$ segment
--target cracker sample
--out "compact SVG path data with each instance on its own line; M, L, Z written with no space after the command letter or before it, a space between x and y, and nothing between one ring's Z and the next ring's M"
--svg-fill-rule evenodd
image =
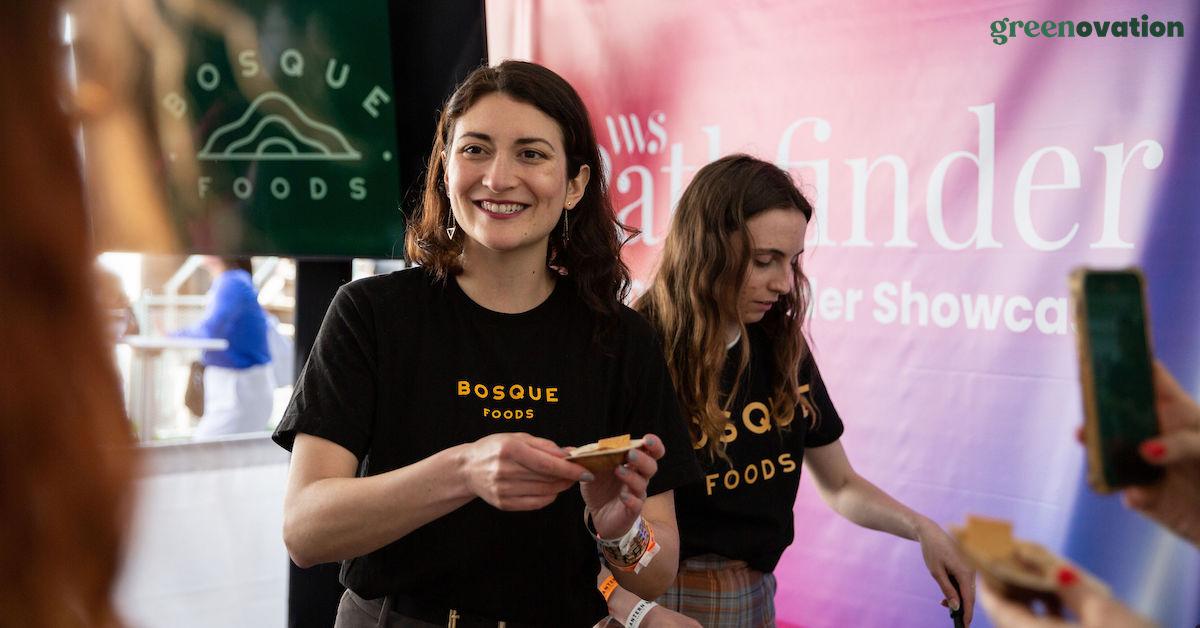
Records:
M629 434L605 438L574 449L566 459L581 465L594 473L612 470L624 462L627 452L640 447L645 443L643 439L631 439Z

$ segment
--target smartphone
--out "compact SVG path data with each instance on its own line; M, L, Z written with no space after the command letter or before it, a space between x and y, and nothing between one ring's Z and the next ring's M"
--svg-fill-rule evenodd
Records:
M1154 483L1162 477L1163 469L1143 461L1137 449L1142 442L1158 435L1160 430L1154 403L1151 351L1143 274L1137 269L1106 271L1080 268L1071 274L1071 290L1074 301L1078 359L1083 396L1089 484L1097 491L1107 493L1125 486Z

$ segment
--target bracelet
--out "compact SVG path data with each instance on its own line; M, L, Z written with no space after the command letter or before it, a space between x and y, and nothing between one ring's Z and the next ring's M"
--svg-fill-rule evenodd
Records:
M637 628L652 609L659 605L655 602L645 600L641 600L632 610L625 622L625 628Z
M595 539L603 557L615 569L627 572L640 573L641 569L648 565L661 548L655 541L653 529L640 515L629 530L619 539L603 539L596 532L592 524L590 512L585 509L585 525Z
M618 586L617 582L613 576L610 575L597 587L602 594L606 602L609 601L613 593Z

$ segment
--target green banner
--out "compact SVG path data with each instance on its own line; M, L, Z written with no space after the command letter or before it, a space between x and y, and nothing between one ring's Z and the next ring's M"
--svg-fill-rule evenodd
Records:
M186 53L183 89L167 93L158 104L167 124L188 124L190 141L174 144L164 157L175 221L188 252L267 255L388 257L402 253L404 218L399 207L395 109L387 3L381 0L353 2L239 0L232 2L174 3L166 14Z

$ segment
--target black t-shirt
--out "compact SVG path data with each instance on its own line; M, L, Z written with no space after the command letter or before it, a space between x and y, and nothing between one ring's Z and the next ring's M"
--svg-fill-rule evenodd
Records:
M792 543L794 536L793 508L798 489L805 447L819 447L836 441L843 432L843 424L810 357L801 366L802 391L817 410L819 419L815 429L810 429L810 418L804 415L803 406L797 405L792 423L782 431L769 416L773 358L769 339L757 324L747 327L751 356L736 398L730 407L730 418L723 438L731 464L701 448L697 450L704 476L702 482L679 488L675 494L681 542L681 559L710 553L747 562L752 568L765 572L773 571L783 551ZM729 391L740 355L736 346L729 353L724 369L722 386Z
M360 476L381 474L422 460L446 448L500 432L526 432L574 447L611 435L656 433L668 449L650 486L652 495L698 479L698 470L667 369L648 323L626 307L604 345L595 343L596 315L583 303L569 279L559 279L552 294L533 310L515 315L489 311L467 298L453 278L442 283L420 268L355 281L340 289L327 314L310 357L273 439L289 450L298 431L318 436L345 447L360 459ZM606 605L594 586L599 564L594 543L583 522L584 503L577 487L563 492L549 507L533 512L503 512L479 498L376 551L342 563L341 582L365 599L400 594L461 612L510 621L559 626L591 625L606 614Z

